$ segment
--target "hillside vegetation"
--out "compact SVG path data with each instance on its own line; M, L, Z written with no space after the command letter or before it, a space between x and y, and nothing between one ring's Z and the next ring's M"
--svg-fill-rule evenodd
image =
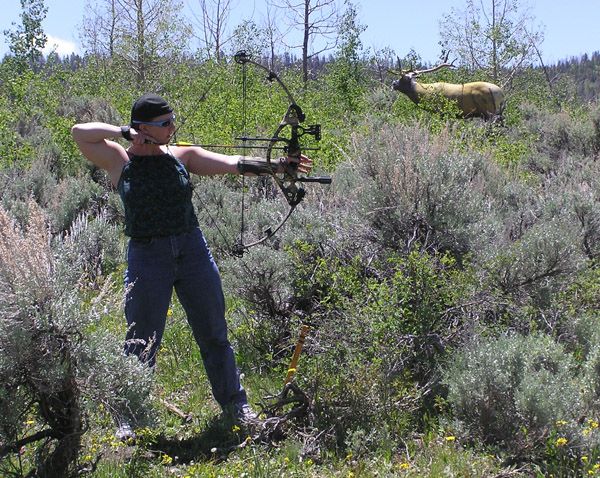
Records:
M311 153L317 174L332 175L332 185L307 185L307 195L281 231L240 258L229 253L239 233L243 206L246 239L261 237L264 227L278 223L288 210L276 187L263 179L223 177L197 179L193 202L223 277L231 337L251 403L270 424L261 430L243 430L221 418L181 306L174 295L165 336L153 375L120 353L125 329L122 307L125 239L120 201L105 176L84 160L69 135L72 124L88 121L127 124L132 101L141 93L121 65L87 58L69 62L52 58L35 68L23 68L7 57L0 65L0 410L0 476L187 477L387 477L600 476L600 105L588 81L584 98L577 93L580 80L570 69L549 86L542 69L524 70L512 81L503 125L456 119L454 105L444 105L441 113L427 112L391 90L392 75L377 76L372 63L342 56L326 63L305 86L294 63L276 69L307 116L306 124L322 124L323 139ZM244 103L241 66L227 57L219 61L180 60L145 87L172 101L179 122L178 141L231 145L240 134L270 136L289 104L285 94L258 69L248 68ZM134 444L115 441L113 417L126 406L145 416L147 424ZM310 327L286 405L279 397L302 324ZM479 78L476 72L440 71L439 78L456 82Z

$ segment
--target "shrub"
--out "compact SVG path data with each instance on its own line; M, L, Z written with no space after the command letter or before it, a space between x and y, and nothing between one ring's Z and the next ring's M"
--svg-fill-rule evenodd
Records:
M521 232L521 236L503 244L492 255L489 261L483 265L492 281L503 291L511 294L516 298L525 295L532 298L541 306L548 306L549 297L542 297L556 290L555 283L561 284L561 278L576 272L581 266L581 255L577 252L575 231L569 222L557 217L552 217L542 221L538 221Z
M0 469L9 470L12 465L12 452L19 451L24 444L35 448L35 462L26 460L32 475L60 477L69 475L74 469L88 411L97 413L99 405L116 413L137 413L144 418L148 412L149 373L133 359L123 359L119 340L102 331L94 330L100 318L116 305L111 290L111 282L107 281L97 297L86 302L80 281L82 264L69 262L73 255L64 254L62 248L74 247L85 228L75 230L52 248L47 220L35 202L29 201L26 225L21 229L4 209L0 209L0 364L0 408L5 412L0 419L0 440L3 444L0 456Z
M556 161L567 155L574 155L580 157L592 157L597 150L597 131L594 120L593 112L582 108L580 111L565 109L554 114L545 109L539 108L526 103L521 107L524 120L523 127L537 138L534 144L537 150L538 154L549 157L552 161Z
M66 177L59 181L53 172L51 161L43 158L33 162L31 166L25 169L8 169L3 171L2 180L6 186L1 194L2 204L15 217L22 223L26 221L27 201L32 198L45 210L51 221L53 233L66 232L78 215L86 211L97 213L110 201L110 197L101 184L96 183L88 176L83 175Z
M448 387L448 398L460 432L474 442L480 441L486 444L497 445L510 452L518 454L525 450L537 450L539 454L545 446L544 439L548 437L557 420L574 420L582 415L582 402L579 392L580 385L576 377L573 357L548 336L534 335L527 336L515 335L474 341L463 350L457 351L444 370L444 380Z
M2 192L0 193L2 202L4 208L13 211L22 204L26 202L29 198L33 198L41 207L46 207L54 194L56 189L57 181L51 171L50 162L43 159L39 159L34 161L31 165L25 168L9 168L3 169L0 173L3 186Z
M291 273L293 267L286 252L257 247L248 252L244 259L232 258L223 262L224 278L229 295L237 298L232 305L233 322L236 326L235 336L244 338L237 345L236 349L243 363L259 369L265 366L273 367L289 356L287 355L292 328L297 322L293 297Z
M451 132L447 129L434 136L421 126L394 127L383 124L372 124L373 129L353 139L354 149L348 154L351 158L346 171L342 170L336 175L351 186L346 189L349 203L354 206L359 218L358 223L365 222L378 234L376 241L393 250L406 253L415 247L428 252L447 251L459 257L481 244L488 244L502 226L497 221L495 208L496 202L495 191L501 189L506 180L496 166L481 154L463 153L452 148L450 136Z
M473 250L472 258L476 267L481 270L485 288L497 289L519 304L530 304L537 308L547 309L554 294L563 290L588 263L586 258L593 258L597 249L594 239L597 234L595 223L596 208L592 206L595 196L589 184L594 182L586 172L593 166L584 166L582 162L565 158L554 174L544 177L520 177L519 171L500 189L493 192L495 203L494 213L496 226L502 223L502 229L496 227L497 235L489 236L489 242Z
M445 350L455 339L459 320L448 311L459 299L464 281L451 259L413 252L406 258L397 256L367 264L358 257L333 257L329 251L306 246L293 252L297 255L294 284L297 303L305 303L306 319L313 327L307 343L303 369L304 381L316 398L316 424L320 430L334 428L339 446L347 441L349 435L358 430L374 430L369 435L375 446L382 445L388 440L406 433L431 406L431 392L438 387L437 365Z
M75 177L69 176L59 182L56 187L54 194L47 208L47 212L51 219L54 232L62 232L68 230L79 214L89 209L100 209L100 206L107 201L107 194L101 186L84 176L79 176Z
M63 258L62 264L69 264L69 270L78 275L78 277L73 276L73 280L85 280L85 287L97 286L99 281L108 277L117 267L121 263L124 256L122 240L118 226L109 222L107 209L103 209L94 217L88 212L81 213L72 224L69 231L57 239L57 245Z

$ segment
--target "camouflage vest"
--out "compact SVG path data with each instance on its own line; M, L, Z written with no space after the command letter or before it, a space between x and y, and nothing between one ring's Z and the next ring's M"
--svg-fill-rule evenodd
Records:
M192 202L192 192L193 188L189 174L181 162L169 153L155 156L140 156L130 155L130 160L123 168L117 188L123 202L125 214L125 234L134 238L145 238L178 234L190 231L198 225Z

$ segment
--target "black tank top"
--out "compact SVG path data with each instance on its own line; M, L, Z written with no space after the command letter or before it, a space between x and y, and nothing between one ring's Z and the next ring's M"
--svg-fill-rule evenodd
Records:
M146 238L158 236L166 236L188 232L199 225L192 204L192 186L189 174L181 162L169 153L153 156L142 156L130 155L130 160L123 168L117 188L124 205L125 217L125 234L134 238Z

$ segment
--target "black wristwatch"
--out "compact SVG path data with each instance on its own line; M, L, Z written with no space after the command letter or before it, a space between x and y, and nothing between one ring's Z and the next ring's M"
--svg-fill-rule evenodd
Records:
M130 126L128 125L123 125L125 126L121 126L121 133L124 139L125 139L128 141L132 141L133 139L130 132Z

